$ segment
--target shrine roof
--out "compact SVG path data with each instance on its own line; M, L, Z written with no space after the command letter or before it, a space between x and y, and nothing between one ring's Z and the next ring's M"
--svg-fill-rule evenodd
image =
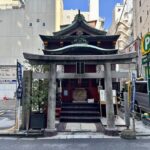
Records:
M47 55L101 55L116 54L118 50L116 49L106 49L92 45L90 45L86 43L78 43L74 44L62 47L62 48L47 50L43 50L44 54Z
M76 15L73 22L71 22L73 23L69 25L63 29L57 32L53 32L54 35L60 36L65 35L71 32L71 31L76 29L79 28L79 27L84 29L85 30L86 30L92 34L97 35L106 35L107 32L105 31L99 30L92 27L88 25L88 23L85 19L85 17L81 14L80 13Z
M82 37L88 41L88 40L92 40L99 41L97 40L104 41L117 41L117 39L118 39L120 35L85 35L77 36L79 35L69 36L65 35L61 36L52 36L40 35L40 39L41 37L42 41L46 41L50 42L58 40L57 41L65 40L63 41L71 41L79 37Z

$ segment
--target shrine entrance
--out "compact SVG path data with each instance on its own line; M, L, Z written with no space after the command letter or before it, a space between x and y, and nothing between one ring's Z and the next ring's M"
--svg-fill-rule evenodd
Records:
M24 58L28 60L30 64L39 65L49 65L49 73L43 76L49 80L48 104L47 119L47 130L51 131L55 131L55 117L56 98L57 89L56 91L57 81L58 80L59 93L63 104L62 109L66 107L70 102L75 103L73 108L72 103L67 110L71 113L77 109L75 108L82 108L79 110L83 110L83 103L89 103L86 108L84 106L86 116L83 121L87 122L91 117L86 110L90 104L90 110L98 110L96 103L98 104L100 102L99 89L100 87L105 90L106 96L106 106L107 128L111 130L115 129L115 116L113 103L112 88L112 78L116 78L127 77L128 74L120 72L115 72L115 64L124 64L133 63L133 59L136 57L136 53L118 54L118 50L115 48L115 44L119 36L120 35L106 35L106 32L98 30L89 26L82 15L79 13L75 18L71 25L62 30L58 32L54 32L54 36L50 36L40 35L40 36L43 41L44 45L44 55L38 55L34 54L24 53ZM100 122L100 113L94 112L93 122L94 121ZM67 116L65 118L61 117L61 121L67 120L71 121L74 119ZM57 66L62 66L61 72L56 70ZM98 66L102 66L102 68L98 70ZM93 99L93 104L90 103ZM63 113L65 114L66 108Z

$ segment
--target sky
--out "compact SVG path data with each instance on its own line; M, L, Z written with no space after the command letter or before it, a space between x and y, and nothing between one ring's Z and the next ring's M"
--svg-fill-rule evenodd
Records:
M104 29L107 29L105 30L109 29L110 26L112 21L112 15L113 9L116 3L121 3L124 1L122 0L99 0L100 2L100 10L99 14L101 18L102 17L105 21L104 24ZM64 0L64 8L65 10L74 9L80 9L82 11L88 11L88 1L90 0Z

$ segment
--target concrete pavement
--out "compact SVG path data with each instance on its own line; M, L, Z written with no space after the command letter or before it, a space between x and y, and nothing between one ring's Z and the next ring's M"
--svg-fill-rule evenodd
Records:
M16 101L14 100L0 100L0 133L13 133L15 129L15 125L16 113L15 108L16 110Z
M93 123L65 123L67 124L63 125L61 132L57 132L59 133L54 137L51 138L54 139L60 139L77 138L81 138L79 137L88 138L108 138L112 136L106 136L102 131L102 127L97 124ZM15 101L13 100L9 100L7 101L0 101L0 123L0 133L14 133L15 131L15 112L16 114L15 107ZM137 135L146 136L150 135L150 127L143 124L142 121L137 121L136 119L136 124L135 126ZM116 117L115 123L117 126L117 130L121 131L125 129L125 123L123 119L119 117ZM105 127L106 125L106 118L101 118L102 123ZM132 119L131 122L131 126L130 126L132 129ZM58 123L60 122L56 121L57 124L60 124ZM21 134L24 134L22 131Z
M42 150L49 150L47 149L54 150L84 150L82 149L91 150L149 150L150 144L149 139L130 140L116 139L112 138L106 139L80 139L82 138L74 139L52 139L43 139L45 140L30 138L27 139L23 138L15 139L11 138L7 138L5 139L0 139L0 145L1 145L0 149L3 150Z
M0 100L0 110L6 110L11 109L9 110L15 109L16 101L14 100Z

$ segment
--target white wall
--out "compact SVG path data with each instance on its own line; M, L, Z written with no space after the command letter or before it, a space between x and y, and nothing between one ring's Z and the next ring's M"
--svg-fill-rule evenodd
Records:
M55 0L28 0L26 3L25 8L15 9L4 10L0 10L0 61L0 65L15 65L17 59L21 62L23 62L23 57L22 53L24 52L37 53L42 53L41 51L43 47L41 39L39 38L39 34L50 35L54 30L55 32ZM43 23L45 23L45 26L43 26ZM32 23L32 26L28 25ZM38 21L37 19L39 19L39 23Z

